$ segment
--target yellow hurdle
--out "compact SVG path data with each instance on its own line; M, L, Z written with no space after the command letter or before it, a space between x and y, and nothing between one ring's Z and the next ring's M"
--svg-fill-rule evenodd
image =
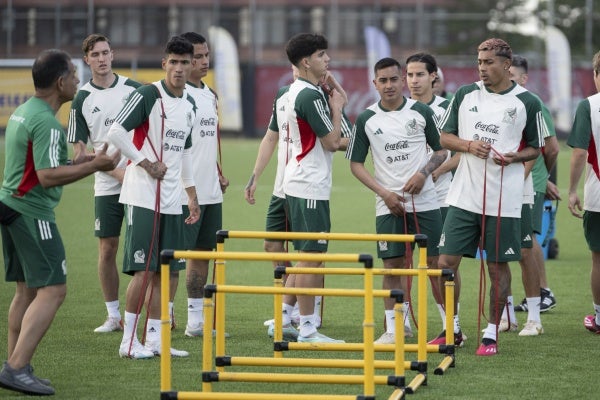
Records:
M427 263L426 235L390 235L343 233L311 233L243 231L218 231L217 236L217 252L166 250L161 253L161 292L162 354L169 354L171 335L168 310L169 260L176 258L215 260L215 285L206 285L204 303L205 315L202 370L202 392L171 392L171 357L161 357L161 399L316 399L375 399L375 385L391 385L397 387L389 399L399 399L426 383L427 353L435 352L447 354L434 372L441 375L455 363L452 329L447 329L447 345L427 345L427 277L447 276L445 301L448 328L453 325L454 285L452 273L446 270L428 270ZM363 343L320 344L282 342L281 310L283 294L295 294L358 297L364 297ZM419 268L409 270L403 269L394 270L374 269L372 256L365 254L232 252L224 251L225 238L245 238L291 240L407 241L419 243ZM274 357L225 357L225 293L273 294L275 315ZM364 264L364 268L283 268L276 272L273 287L225 285L225 269L227 260L342 262ZM286 382L349 384L362 384L364 393L357 396L316 395L261 393L224 393L212 392L212 384L217 381ZM386 274L418 276L418 344L404 344L404 325L403 294L398 290L373 290L373 276ZM283 287L283 273L306 274L363 275L364 289L288 288ZM374 297L396 297L396 345L374 345ZM244 372L225 372L225 366L265 366L363 369L363 375L283 374ZM330 359L283 358L284 350L362 351L364 360ZM374 353L394 351L394 361L375 360ZM405 386L405 370L416 370L419 374ZM405 361L405 352L417 352L417 362ZM213 318L215 318L215 363L217 369L213 371ZM376 369L394 370L392 376L374 375Z

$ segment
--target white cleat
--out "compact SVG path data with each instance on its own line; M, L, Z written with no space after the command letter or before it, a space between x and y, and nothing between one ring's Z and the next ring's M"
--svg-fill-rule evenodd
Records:
M161 354L161 345L160 341L153 342L149 341L147 341L144 346L146 350L150 351L156 356L160 356ZM172 348L170 348L170 353L172 357L188 357L190 353L184 350L179 350Z
M123 323L121 319L122 318L118 318L108 317L104 323L100 326L95 329L94 328L94 332L99 333L107 333L117 331L123 331Z
M145 359L152 358L155 356L154 352L145 348L138 340L134 340L130 351L130 341L122 342L119 349L119 353L120 357L126 358L137 359Z
M541 323L529 320L524 326L524 328L519 332L519 336L537 336L543 334L544 331Z

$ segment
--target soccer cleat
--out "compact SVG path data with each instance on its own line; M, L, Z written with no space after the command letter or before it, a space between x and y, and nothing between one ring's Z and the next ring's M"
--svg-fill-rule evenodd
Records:
M117 331L123 331L123 323L120 317L118 318L114 317L108 317L104 323L100 326L95 329L94 328L94 332L99 333L107 333Z
M544 332L541 322L537 322L529 320L528 320L524 326L524 328L519 332L519 336L537 336L543 334Z
M600 334L600 326L596 324L595 319L595 315L589 315L585 317L584 318L584 324L585 328L591 332L596 334Z
M47 386L49 386L51 385L51 381L48 379L38 377L34 375L38 380L41 383ZM29 364L28 365L29 371L33 376L33 371L34 371L33 367Z
M291 325L283 326L282 328L282 332L283 340L289 342L296 342L298 338L299 334L298 330L295 328L290 324ZM267 333L269 337L274 337L274 324L268 325L268 329Z
M147 341L144 346L147 350L151 351L155 356L160 356L161 354L161 345L160 341ZM179 350L172 348L170 348L170 353L172 357L187 357L189 356L189 352L183 350Z
M395 344L395 335L394 333L384 332L375 342L374 340L374 344Z
M0 387L11 390L27 394L40 396L45 395L55 395L55 390L50 386L42 383L32 372L33 371L32 367L28 364L19 369L14 369L4 362L2 370L0 372Z
M414 336L412 329L410 326L405 326L404 333L404 337L407 338L413 338Z
M194 327L193 327L188 324L186 324L185 335L189 337L203 337L203 332L204 328L203 324L200 324ZM229 338L230 334L226 332L225 333L225 338ZM216 335L216 331L217 330L213 329L213 337L217 336Z
M515 322L510 322L506 319L501 319L498 329L499 332L516 332L518 329L518 324Z
M317 331L316 331L311 334L307 336L303 336L299 335L297 339L298 342L303 343L345 343L345 341L344 340L340 340L334 339L322 334Z
M526 298L524 298L520 304L514 306L514 311L519 312L527 312L528 310L528 308Z
M541 298L540 307L540 312L545 312L552 309L556 307L556 301L554 296L552 292L548 290L545 289L541 289L541 293L540 294Z
M146 349L136 338L129 350L130 344L129 340L122 342L119 349L119 353L120 357L124 358L139 359L144 359L153 358L155 355L153 351Z
M454 345L457 347L463 347L465 341L466 341L467 337L462 332L462 331L457 332L459 333L454 333ZM446 343L446 331L444 330L434 339L433 339L427 343L429 344L436 345L445 345Z
M484 338L481 343L475 354L479 356L491 356L496 355L498 351L497 346L497 342L491 339Z

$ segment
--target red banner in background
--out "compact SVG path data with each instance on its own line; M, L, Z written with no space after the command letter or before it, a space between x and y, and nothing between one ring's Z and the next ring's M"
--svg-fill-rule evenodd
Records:
M290 67L268 66L270 67L256 67L255 84L255 98L254 107L256 131L261 133L266 130L272 110L274 97L280 87L291 83L292 76ZM332 71L345 90L348 96L349 103L345 110L352 122L367 107L376 101L370 93L367 84L367 72L365 67L349 67L347 68L333 68ZM591 69L575 68L573 72L572 83L572 96L573 114L577 104L581 99L596 93ZM451 67L443 66L446 91L453 93L460 86L479 80L476 68L458 67ZM543 101L547 103L549 99L546 70L538 69L530 69L527 88L541 97ZM405 88L405 96L409 94Z

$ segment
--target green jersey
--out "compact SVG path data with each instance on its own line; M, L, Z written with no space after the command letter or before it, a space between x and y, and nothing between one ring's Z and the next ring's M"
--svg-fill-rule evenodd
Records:
M43 188L38 179L36 171L41 169L54 168L66 164L68 154L65 131L55 117L55 114L46 101L33 97L17 108L10 118L6 128L5 149L6 156L5 161L4 178L0 192L0 201L22 214L42 220L55 221L54 209L57 205L62 194L62 186Z

